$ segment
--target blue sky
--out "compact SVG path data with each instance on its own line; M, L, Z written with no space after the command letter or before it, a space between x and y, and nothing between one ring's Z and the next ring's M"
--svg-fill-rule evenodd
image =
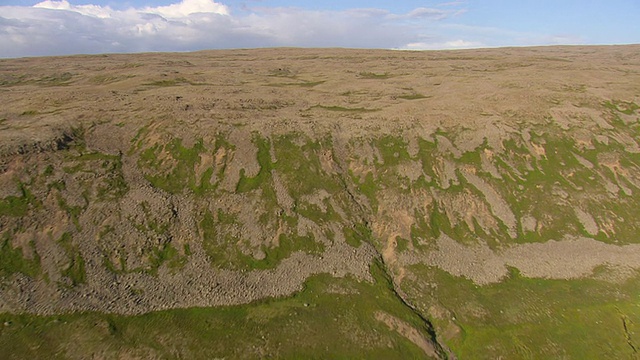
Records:
M338 0L320 1L252 0L0 0L0 57L9 57L95 53L158 51L187 51L205 49L284 46L383 48L420 50L425 49L449 49L483 47L577 44L619 44L640 43L640 0L553 0L382 1Z

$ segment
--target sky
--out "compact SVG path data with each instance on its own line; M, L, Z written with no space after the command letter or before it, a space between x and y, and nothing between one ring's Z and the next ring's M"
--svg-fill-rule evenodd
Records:
M161 51L191 51L207 49L270 47L336 47L428 50L512 46L622 44L640 43L640 0L506 0L428 1L406 0L384 1L339 0L318 1L260 0L0 0L0 58L11 57Z

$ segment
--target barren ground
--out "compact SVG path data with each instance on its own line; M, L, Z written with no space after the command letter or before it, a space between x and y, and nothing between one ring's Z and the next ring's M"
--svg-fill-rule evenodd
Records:
M489 345L486 357L564 356L581 358L569 335L575 322L554 323L559 335L512 348L489 336L491 329L520 325L521 340L541 322L560 317L559 304L583 304L576 294L549 290L549 304L514 314L515 302L487 301L498 293L519 289L523 294L544 283L548 290L566 286L598 294L614 285L621 288L615 297L602 297L590 320L615 327L616 340L594 337L597 344L619 341L605 356L636 355L640 340L629 319L640 319L632 294L640 279L640 222L640 46L634 46L517 48L428 52L328 49L273 49L15 59L0 60L0 311L9 317L27 313L34 318L81 312L135 316L164 310L227 306L254 309L256 302L317 294L307 285L319 278L343 297L362 295L389 280L389 303L378 303L359 316L394 334L387 348L412 349L425 356L440 357L475 354L473 346ZM381 339L345 320L342 329L363 346ZM259 357L279 347L264 343L258 353L235 356ZM385 275L373 276L371 270L378 263ZM135 354L135 346L120 355Z

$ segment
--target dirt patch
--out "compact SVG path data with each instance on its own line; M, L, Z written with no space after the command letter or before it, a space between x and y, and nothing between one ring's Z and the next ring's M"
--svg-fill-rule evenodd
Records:
M605 235L621 234L620 243L632 243L637 218L618 209L637 208L640 180L636 157L638 132L633 107L616 110L603 105L616 99L637 99L640 69L637 46L620 47L501 49L474 51L404 52L331 49L276 49L165 54L91 56L3 60L0 77L51 71L52 67L75 75L70 86L40 86L35 83L2 85L0 113L0 190L2 202L0 228L11 237L11 244L24 249L32 238L49 282L16 273L4 278L0 295L3 311L49 313L82 310L137 313L169 308L243 303L267 297L291 294L312 274L321 272L367 279L370 262L379 255L368 242L356 248L346 244L343 229L360 223L359 235L374 243L398 282L404 275L405 259L431 264L483 284L501 280L508 266L517 266L525 276L561 278L589 276L594 267L635 268L636 245L617 247L582 238L565 238L563 224L556 226L563 241L515 246L518 225L526 235L544 236L557 216L533 201L516 205L508 194L527 195L529 186L545 186L542 201L585 210L566 226L566 232ZM287 161L286 150L275 159L276 138L292 134L311 141L309 148L340 191L311 192L310 198L292 198L286 173L262 173L258 160ZM273 269L236 271L212 268L203 239L203 221L208 213L226 223L212 225L213 242L224 251L238 251L259 260L277 244L281 234L313 237L324 246L324 254L292 252ZM197 194L187 185L169 193L147 179L171 180L165 176L181 162L168 152L142 153L156 145L163 148L178 138L188 150L201 138L207 151L196 168L169 173L182 178L178 184L197 179L213 167L211 186ZM54 241L69 231L86 267L86 282L69 289L57 285L70 261ZM385 152L375 146L377 138L402 136L407 152L383 165ZM480 244L464 246L440 233L471 240L482 227L485 240L495 232L499 251ZM336 213L311 219L300 216L300 200L313 203L323 212L329 203ZM280 75L324 81L317 86L287 86ZM385 79L363 79L357 75L362 69L395 75ZM283 61L295 65L295 71L273 76ZM412 100L399 98L403 88L426 97ZM581 177L585 171L584 182L597 186L573 186L571 174ZM127 80L96 83L96 68L104 77ZM547 60L559 54L573 59L570 63ZM152 158L153 167L139 168L143 158ZM436 251L421 255L415 243ZM192 65L178 68L166 58ZM194 160L191 149L178 157ZM128 63L144 63L134 69L122 66ZM107 260L116 268L108 271Z
M517 234L516 229L517 222L515 216L506 202L492 187L479 177L470 171L463 171L462 173L467 181L471 184L483 194L490 207L493 214L502 221L504 225L508 227L509 235L513 238L515 238Z
M574 210L577 217L584 229L589 235L594 236L598 234L599 228L596 222L592 216L588 213L576 207Z
M511 245L495 252L483 244L463 245L443 234L437 241L438 250L429 253L423 257L414 254L405 256L402 260L403 264L420 263L437 266L453 275L467 278L479 285L499 282L508 274L507 265L517 268L523 276L535 278L566 279L580 278L592 276L594 269L600 266L608 266L613 273L618 269L620 274L629 273L628 269L640 269L640 244L635 244L620 246L603 243L592 239L581 237L569 237L561 241L550 241L543 243L535 243Z
M392 330L397 332L423 350L426 355L433 358L439 358L438 354L434 345L429 339L424 336L415 328L403 321L395 317L384 312L379 311L375 313L375 317L377 320L382 322Z

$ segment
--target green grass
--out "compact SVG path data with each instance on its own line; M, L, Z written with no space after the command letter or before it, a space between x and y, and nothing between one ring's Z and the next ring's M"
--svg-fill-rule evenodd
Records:
M8 232L4 232L0 240L0 275L4 278L16 273L21 273L35 279L41 272L40 259L35 249L35 245L31 241L30 244L33 255L32 259L24 258L22 248L14 248L11 243L11 234Z
M338 112L359 113L365 113L378 111L379 109L357 108L351 108L339 106L330 106L320 105L316 105L310 108L312 109L317 108L329 111Z
M445 234L458 242L465 244L474 244L482 240L491 246L495 246L499 243L512 241L507 232L507 229L500 223L498 230L492 230L488 233L484 232L476 220L473 221L474 229L472 230L467 222L454 212L451 220L448 212L453 210L437 201L434 201L421 210L415 210L414 214L416 221L412 226L410 239L414 247L420 249L429 248L441 234ZM452 185L445 190L433 190L439 196L466 197L473 195L483 200L483 195L470 184L462 179L460 184ZM457 221L455 217L458 216Z
M373 145L377 147L382 157L382 163L376 165L381 166L390 167L399 165L400 163L411 159L407 150L407 145L403 138L399 136L386 135L382 137L378 138L373 141Z
M121 198L129 191L129 187L124 177L122 169L122 156L118 157L114 157L113 160L104 162L103 164L107 173L106 174L102 183L97 188L97 197L98 201L113 201Z
M326 210L322 210L318 205L304 202L300 203L301 202L296 203L295 206L294 211L298 214L320 225L325 225L330 222L340 222L343 220L330 203L328 199L323 200L323 204Z
M632 102L629 102L613 100L611 101L605 101L603 104L604 107L614 111L622 113L628 115L634 114L636 110L640 109L640 106Z
M69 279L72 287L86 282L86 276L84 259L82 257L76 245L72 244L72 235L66 231L57 242L61 245L67 255L68 263L61 272L61 274Z
M86 130L83 125L80 125L76 127L72 126L68 132L65 134L70 137L72 141L70 145L79 152L83 153L86 149L86 140L85 138L86 134Z
M369 204L374 214L377 212L378 205L377 194L378 189L379 191L379 186L374 178L373 172L369 172L360 181L352 175L352 179L356 185L357 190L362 194L366 196L369 201Z
M177 271L183 267L186 263L188 259L188 254L180 255L177 249L171 244L171 243L167 242L162 244L159 248L154 249L150 258L151 273L156 274L159 267L166 263L168 267L174 271Z
M637 230L636 222L622 220L633 217L625 209L638 203L639 199L619 197L616 201L607 201L608 195L598 175L602 170L597 162L597 154L612 151L625 157L626 153L622 148L617 149L613 146L605 146L596 144L593 150L577 148L572 139L565 137L560 129L549 126L542 135L532 135L532 142L544 147L546 155L537 161L524 146L513 141L505 142L507 152L496 156L496 165L501 173L505 175L503 180L495 179L482 175L505 199L516 216L521 217L529 213L544 224L541 230L536 232L519 233L517 241L523 242L546 241L550 239L560 239L568 234L589 236L584 231L573 211L573 207L580 207L592 213L596 219L601 218L604 222L606 213L621 211L620 216L616 217L608 216L607 222L613 223L616 234L614 238L620 241L635 241L636 237L631 234ZM594 163L594 169L589 169L581 165L574 156L574 152ZM560 200L552 194L559 189L567 193L567 200ZM603 233L597 239L607 242L614 241ZM515 166L520 175L517 175L507 162ZM589 197L585 198L583 189L588 189ZM617 182L612 176L609 181Z
M29 203L28 199L23 196L22 197L12 196L8 196L0 200L0 215L3 216L21 217L26 215L29 207Z
M42 174L43 176L47 177L53 175L54 171L54 166L52 164L48 164Z
M293 252L300 251L311 254L321 254L324 250L324 246L310 235L304 236L291 232L281 234L277 246L270 245L263 245L259 248L266 256L262 259L257 259L250 255L244 254L240 248L245 241L237 237L233 231L241 225L234 214L227 214L220 210L214 215L208 209L199 224L202 232L204 249L212 265L218 268L237 269L268 269L275 268L284 259L288 258Z
M118 358L133 356L173 359L184 358L281 358L312 359L331 358L344 359L353 358L394 359L425 358L424 353L414 344L375 318L376 312L381 311L397 318L415 329L417 333L426 338L430 336L427 325L414 313L398 300L378 265L373 265L372 270L376 283L359 282L349 278L336 279L326 275L317 275L307 281L303 290L291 297L265 300L246 305L206 308L177 309L132 316L92 313L70 314L51 316L0 314L0 324L6 324L0 332L0 347L9 358L67 358L84 354L98 354L102 356Z
M101 85L109 84L125 80L131 78L135 77L135 75L96 75L90 79L90 82Z
M195 178L195 166L200 163L201 159L200 154L206 151L202 139L196 142L191 148L183 146L181 139L175 138L165 145L156 144L142 151L138 161L138 166L142 168L145 174L145 178L154 186L170 193L175 194L181 193L186 189L194 190L199 188ZM158 156L163 150L169 153L174 161L173 166L167 169Z
M0 78L0 86L5 87L20 85L21 85L28 82L28 75L24 74L20 75L13 73L14 74L9 73L5 73L7 74L3 74Z
M431 219L425 217L423 212L419 210L414 210L414 217L415 221L413 225L412 223L410 234L410 239L414 248L416 249L423 250L425 247L424 242L430 243L434 243L439 235L439 228L432 228L429 223Z
M56 199L57 197L57 203L59 207L63 210L69 215L77 230L81 231L81 227L79 221L80 215L84 212L85 208L84 206L77 206L69 205L65 199L61 194L57 194Z
M435 268L419 265L411 268L411 272L421 281L410 280L403 282L403 288L425 313L431 305L437 304L447 309L446 316L433 317L434 326L439 334L450 334L444 341L461 359L493 359L501 357L512 359L531 359L554 358L581 359L630 359L637 355L630 344L636 347L640 344L640 309L637 296L640 292L640 275L620 284L592 279L564 280L533 279L521 277L517 270L512 269L510 277L503 282L479 287L468 280L455 277ZM436 287L424 288L425 283L435 283Z
M358 231L357 227L351 228L347 227L343 227L343 233L347 244L351 245L352 247L357 248L362 244L364 235Z
M429 97L422 94L416 93L412 93L414 94L410 94L398 96L398 98L406 100L416 100L428 98Z
M148 245L142 249L141 254L135 255L142 257L142 264L133 268L127 266L127 251L119 249L119 254L113 259L108 252L104 252L103 264L112 274L122 274L139 273L157 276L160 268L165 265L173 274L179 272L186 264L191 253L188 244L183 245L184 250L181 254L171 241L165 240L158 244ZM158 228L154 225L138 224L134 224L134 227L149 237L156 237L165 235L166 231L160 233ZM101 236L113 230L108 228L101 232Z
M216 168L217 164L204 171L200 177L199 184L197 182L190 185L190 189L198 196L204 196L216 191L220 182L224 177L226 168L230 157L229 153L235 151L235 146L227 141L224 134L217 134L211 154L215 159L219 151L224 151L225 154L222 158L222 162L219 167ZM211 180L215 174L216 183L211 183Z
M260 190L260 207L264 210L261 216L260 222L264 225L274 220L278 208L277 197L273 185L273 181L271 173L273 169L274 165L271 160L271 141L267 138L263 138L256 134L254 137L254 142L258 148L257 155L257 160L260 168L257 174L253 177L247 177L243 168L240 172L240 178L236 187L236 193L245 193Z
M407 144L401 136L386 135L369 140L371 146L377 148L381 158L375 158L373 164L363 164L373 170L357 178L352 172L349 177L360 194L365 195L374 214L377 214L378 202L378 191L385 189L393 189L399 192L405 192L410 190L410 182L408 178L398 172L397 166L412 159L407 150Z
M481 168L482 159L481 158L481 154L486 147L486 137L485 139L485 145L482 146L471 151L464 152L461 157L457 161L465 164L472 165L477 169Z
M25 74L20 75L14 74L3 75L0 79L0 86L12 86L34 84L45 86L66 86L72 84L73 74L67 72L62 73L56 73L49 75L36 78Z
M207 85L209 84L194 82L184 78L180 77L181 78L158 80L142 84L146 86L163 87L169 87L187 85L196 86Z
M380 158L372 164L361 164L374 170L357 178L351 175L351 180L359 193L367 196L375 215L379 190L392 190L399 193L409 193L420 187L432 191L438 188L437 180L441 177L443 158L460 167L475 170L475 174L492 187L507 204L518 220L526 216L534 217L540 227L533 231L524 231L520 225L516 224L516 238L512 239L508 228L499 221L496 228L483 230L476 219L473 226L463 221L449 221L445 212L451 209L432 205L420 212L427 212L429 221L414 227L411 240L414 244L436 238L442 232L463 243L472 243L480 239L494 247L509 243L541 242L561 239L568 235L594 237L598 240L610 243L636 243L639 238L633 234L640 231L640 225L631 220L634 216L630 211L640 206L640 198L621 194L614 199L610 197L599 178L603 174L611 183L621 182L630 188L634 188L633 183L598 164L598 156L605 153L615 154L623 168L634 169L640 164L640 156L625 151L623 145L594 143L594 149L581 148L556 125L549 125L544 127L532 129L530 142L544 148L546 154L537 158L521 137L511 137L503 140L504 150L490 149L487 139L474 150L464 152L459 158L439 152L437 142L418 138L418 153L414 158L408 154L407 145L402 137L389 135L373 138L372 143L378 150ZM456 175L460 184L448 187L445 194L462 197L471 196L484 202L487 208L491 208L484 194L467 182L459 171ZM614 231L602 232L594 236L587 233L575 214L576 206L591 214L602 230L604 224ZM424 175L412 182L397 170L398 165L410 161L421 161ZM483 169L481 155L487 149L493 152L492 162L503 179L497 179ZM594 163L594 168L585 167L575 158L574 153ZM439 132L440 135L455 139L458 134ZM566 192L566 200L559 197L558 192Z
M258 189L264 186L270 188L271 178L271 171L273 167L271 160L270 152L271 144L269 140L256 135L254 138L254 142L258 148L257 159L260 169L257 175L253 177L249 177L245 176L244 168L241 170L240 179L237 185L236 192L242 193ZM275 192L273 196L275 199Z
M96 197L98 201L113 201L121 198L128 192L129 187L125 180L122 168L122 155L114 155L97 152L90 152L77 155L67 154L67 159L72 164L69 166L63 166L63 171L68 174L75 174L79 172L87 172L95 174L99 180L94 181L96 189ZM51 174L53 173L53 169L51 169Z
M296 199L304 195L308 195L318 190L322 189L331 194L335 193L342 188L340 181L337 177L328 175L323 169L320 160L320 153L324 151L332 151L330 139L320 140L314 141L303 135L295 134L288 134L276 137L273 141L274 151L277 162L271 166L282 176L291 196Z
M26 184L18 183L21 191L21 196L10 196L0 199L0 216L21 217L26 215L31 207L38 207L40 203L27 187Z
M499 228L490 230L486 234L478 225L472 230L466 223L451 224L444 219L446 209L433 209L430 215L432 231L422 230L425 234L444 232L455 239L464 242L477 238L483 239L492 246L514 242L541 242L561 239L567 235L591 236L585 232L576 215L573 207L579 207L592 214L598 224L607 223L613 225L616 236L610 237L603 233L595 237L602 241L635 242L638 237L631 235L639 230L635 222L626 220L633 217L626 209L634 208L639 200L633 197L621 197L609 202L607 193L598 177L602 170L597 163L598 154L613 152L627 162L626 168L633 168L634 161L623 148L610 145L595 144L596 149L582 149L557 126L550 125L532 130L530 142L544 148L546 154L537 158L521 137L510 137L503 141L504 151L489 148L487 140L476 149L463 153L460 158L454 158L452 154L438 154L436 143L418 139L419 150L417 157L422 163L424 172L431 180L421 177L410 186L430 189L439 175L433 170L441 168L440 158L444 157L458 167L464 166L475 171L476 175L493 188L507 204L517 219L532 215L542 226L536 231L524 231L518 224L516 239L511 239L507 228L499 223ZM487 172L483 171L481 155L486 148L493 151L493 163L503 179L497 179ZM485 195L466 182L462 173L456 173L462 186L453 186L445 190L450 196L467 188L474 197L484 199ZM578 162L574 154L580 155L593 163L595 168L589 169ZM392 154L401 152L393 151L383 152L386 146L378 146L385 160L394 161ZM379 174L375 180L379 184L393 184L394 177L385 180ZM559 198L557 192L566 192L566 199ZM608 179L615 184L616 179L611 172ZM395 181L395 189L404 183ZM445 134L451 138L457 134ZM621 214L617 218L611 214ZM587 188L589 196L585 196ZM393 174L393 169L387 172Z
M199 224L201 230L203 247L212 265L217 267L228 268L234 268L244 264L236 264L244 259L237 259L239 256L239 251L236 246L237 239L229 233L226 233L227 226L237 224L237 218L232 215L225 214L220 210L216 217L207 209Z
M175 86L179 85L184 84L184 82L179 80L172 79L170 80L159 80L148 83L143 84L149 86L166 87Z
M260 217L260 224L265 225L276 220L276 216L279 209L271 172L275 168L271 160L271 142L268 138L264 138L255 133L253 141L258 148L257 155L257 159L260 169L257 175L253 177L247 177L243 168L240 172L240 178L236 188L236 193L248 193L259 189L259 203L263 211Z
M316 82L308 81L302 81L304 82L288 83L280 83L268 84L268 86L279 87L287 87L291 86L296 87L310 88L325 83L325 81L314 81Z
M408 248L409 240L398 236L397 238L396 236L396 250L400 253L402 253L408 250Z
M358 74L358 78L363 79L387 79L392 77L395 76L386 72L380 74L372 72L361 72Z
M418 151L417 158L421 161L422 165L422 169L425 174L429 175L433 179L437 178L437 174L434 171L436 162L435 161L438 156L437 153L437 146L436 142L427 140L426 139L418 138Z
M140 127L136 133L136 134L131 140L131 146L127 154L127 155L131 155L135 152L141 149L141 148L144 143L145 137L149 134L150 130L149 126L151 124Z
M36 81L38 84L46 86L69 86L72 82L73 74L67 72L62 73L57 73L47 76L41 78Z

